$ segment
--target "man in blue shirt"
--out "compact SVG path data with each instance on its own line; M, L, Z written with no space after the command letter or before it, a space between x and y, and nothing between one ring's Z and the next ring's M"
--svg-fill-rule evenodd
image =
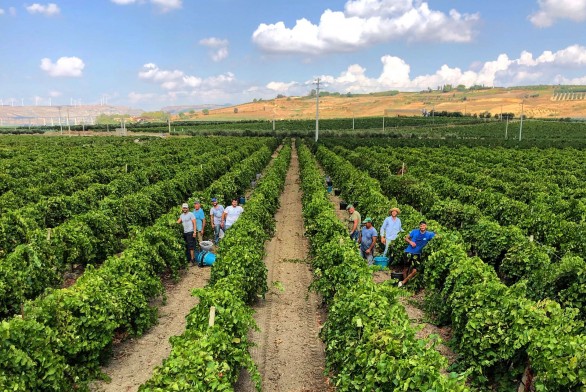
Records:
M201 207L200 200L196 199L194 202L194 209L192 212L195 218L196 222L196 231L197 245L203 240L203 236L206 222L204 210Z
M375 228L373 227L371 218L367 217L364 221L365 225L360 232L359 239L361 256L366 259L369 266L373 264L374 259L373 255L376 244L378 234Z
M407 275L398 285L400 287L404 285L417 274L417 269L421 269L421 252L428 242L435 237L435 233L431 231L427 231L427 225L425 221L421 221L419 224L419 229L414 229L405 237L405 241L409 244L405 251L406 267L403 273L404 276Z

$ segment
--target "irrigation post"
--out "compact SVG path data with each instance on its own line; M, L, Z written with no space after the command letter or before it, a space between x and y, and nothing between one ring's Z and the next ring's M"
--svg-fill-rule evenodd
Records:
M509 139L508 138L508 130L509 116L507 116L506 121L505 136L505 140Z
M319 141L318 140L319 134L319 100L320 92L319 93L320 86L320 79L318 76L316 84L317 85L316 90L316 119L315 138L315 142Z

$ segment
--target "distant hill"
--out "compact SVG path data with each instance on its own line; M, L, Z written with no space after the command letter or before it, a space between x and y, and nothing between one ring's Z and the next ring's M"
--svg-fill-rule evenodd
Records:
M56 106L9 106L5 105L0 107L0 126L15 125L25 126L30 125L59 125L59 118L64 126L69 122L70 125L79 125L84 124L89 125L94 124L95 118L101 114L112 115L121 115L125 114L133 116L138 116L144 111L137 109L124 106L98 105L90 105L72 106L68 105Z
M221 105L215 104L200 104L198 105L188 105L168 106L161 108L161 111L167 112L172 114L176 114L188 112L192 111L199 112L205 109L212 110L227 107L232 105L230 104L225 104Z
M460 112L467 115L474 114L479 115L489 113L493 116L503 113L513 113L517 119L522 113L529 118L586 118L586 86L529 86L506 88L486 88L443 91L401 92L397 91L355 95L332 94L327 96L320 96L319 105L319 118L342 118L383 116L420 116L423 110L441 112ZM316 97L285 97L270 100L264 100L211 110L207 115L197 114L194 119L220 120L289 119L310 119L316 116Z

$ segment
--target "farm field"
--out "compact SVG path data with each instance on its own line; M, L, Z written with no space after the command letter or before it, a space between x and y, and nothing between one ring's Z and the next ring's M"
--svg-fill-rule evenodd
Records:
M585 388L586 254L586 155L582 149L455 144L390 138L363 138L351 133L345 137L295 139L268 137L62 137L0 136L0 303L1 307L0 390L183 391L204 390L387 391L579 391ZM438 235L425 249L425 270L401 289L388 274L398 268L405 244L401 240L391 248L391 269L368 268L348 237L337 199L326 192L325 175L331 176L341 198L355 204L363 218L371 216L378 231L391 206L399 206L404 231L414 229L423 218ZM214 266L202 269L187 265L180 225L175 224L182 203L201 199L207 212L211 197L218 197L225 206L232 196L247 195L243 214L218 245ZM469 127L470 136L490 134L491 124ZM103 371L111 380L95 382Z

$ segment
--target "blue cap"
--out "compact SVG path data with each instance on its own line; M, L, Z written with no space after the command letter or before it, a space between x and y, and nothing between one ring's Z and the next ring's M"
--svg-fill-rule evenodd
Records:
M216 199L215 197L210 200L213 202L217 202L217 197Z

